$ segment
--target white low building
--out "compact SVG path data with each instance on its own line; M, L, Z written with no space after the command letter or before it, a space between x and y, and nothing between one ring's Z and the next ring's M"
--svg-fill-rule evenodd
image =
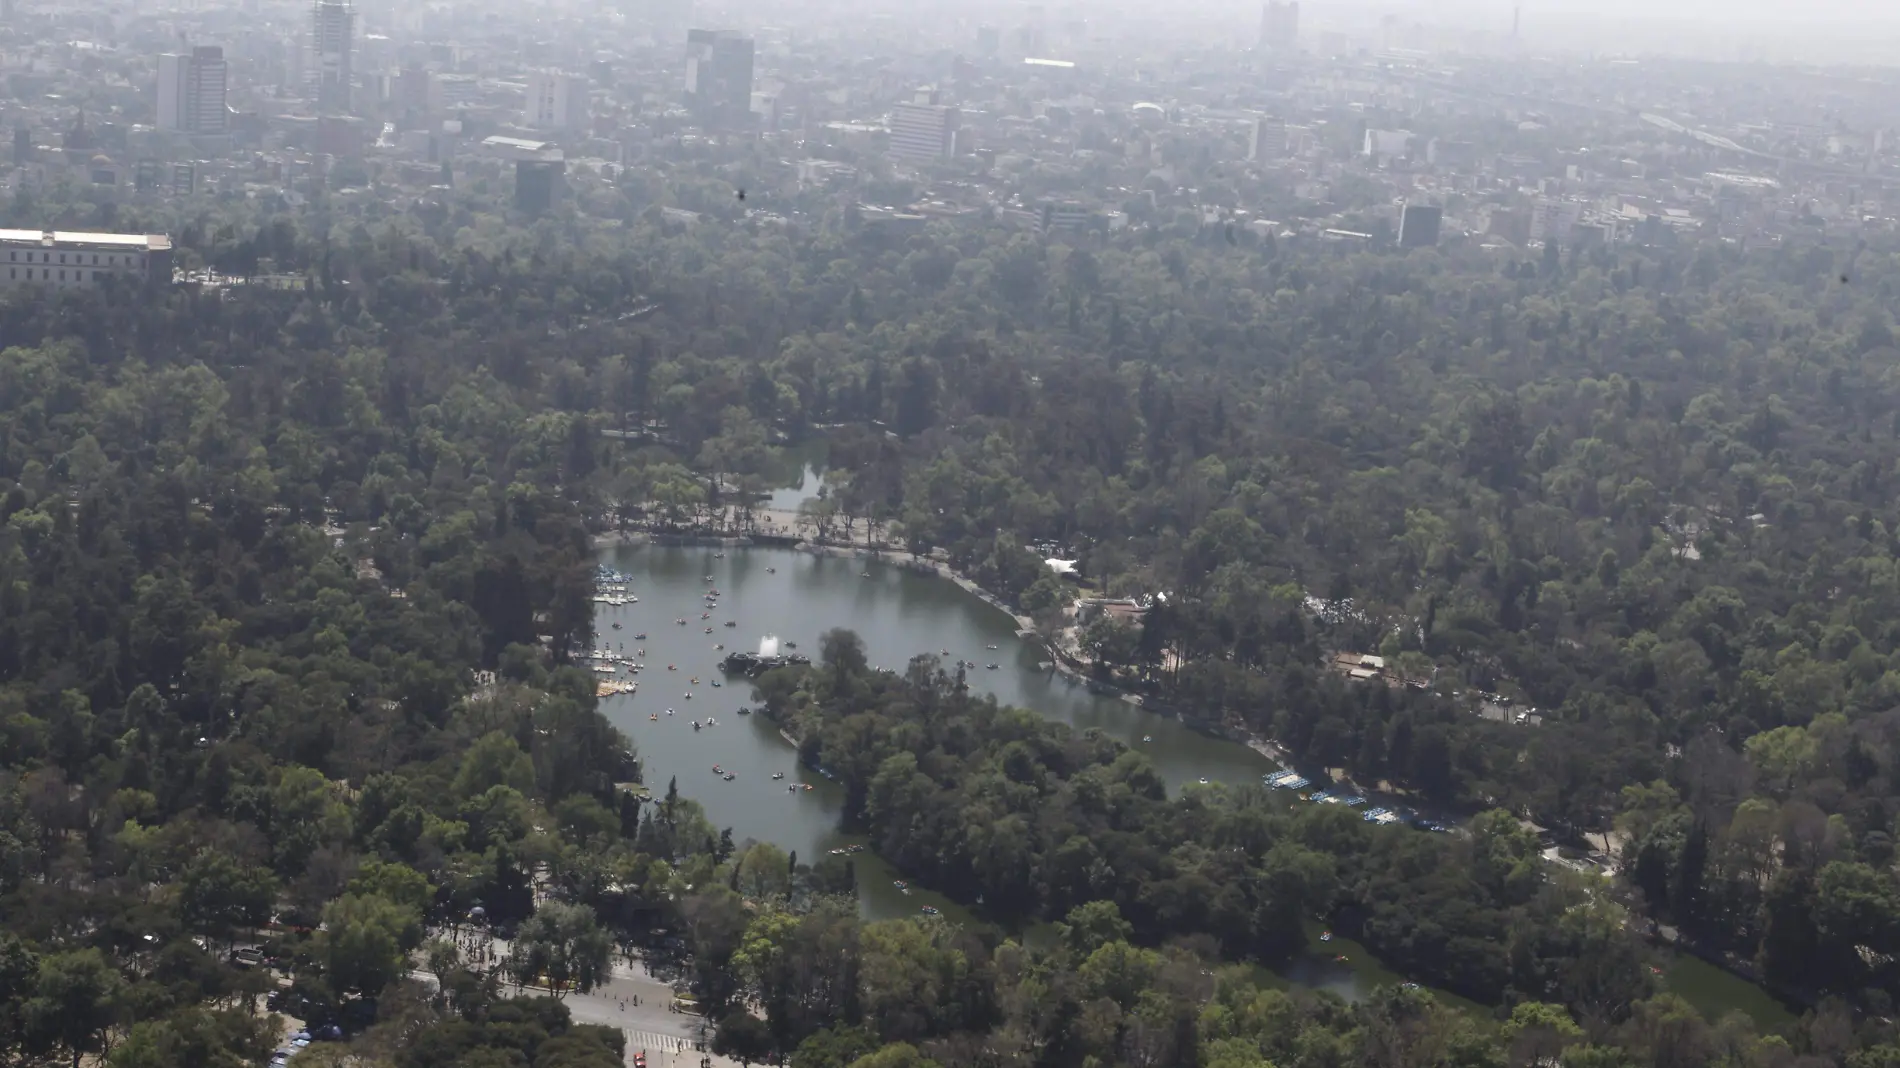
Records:
M167 283L172 279L172 243L168 235L121 234L63 231L0 230L0 266L5 266L7 282L71 287L97 284L111 278Z

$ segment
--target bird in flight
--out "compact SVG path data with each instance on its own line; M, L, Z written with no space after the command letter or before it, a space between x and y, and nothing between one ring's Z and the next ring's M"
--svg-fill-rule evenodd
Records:
M742 202L746 200L746 192L743 188L737 189L737 199Z

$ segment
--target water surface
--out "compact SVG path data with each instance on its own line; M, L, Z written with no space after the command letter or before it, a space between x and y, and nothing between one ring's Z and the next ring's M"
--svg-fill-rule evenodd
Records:
M899 671L920 652L999 665L968 672L971 688L1082 729L1095 728L1147 754L1172 792L1202 778L1235 784L1257 780L1275 766L1244 746L1213 738L1040 668L1038 651L1016 636L1013 618L948 581L885 563L811 554L790 549L632 546L607 550L602 561L630 576L638 604L597 608L598 641L624 652L646 649L638 694L604 698L601 710L635 741L648 784L658 792L675 776L683 793L702 803L715 826L732 828L735 839L770 841L808 861L851 840L836 828L843 790L796 764L794 749L766 719L735 712L753 699L744 679L727 682L716 666L731 649L755 650L762 635L771 634L816 658L820 635L832 627L849 627L863 638L871 664ZM856 859L866 911L873 916L903 915L940 900L896 893L882 864L862 853ZM703 595L714 588L721 594L709 617ZM806 780L814 790L789 792L788 785Z

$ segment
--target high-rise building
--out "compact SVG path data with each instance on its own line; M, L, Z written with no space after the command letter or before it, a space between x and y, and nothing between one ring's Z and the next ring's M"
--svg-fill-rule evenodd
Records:
M1374 159L1387 159L1408 155L1412 148L1414 136L1410 131L1400 130L1372 129L1365 130L1363 154Z
M1259 42L1261 51L1272 52L1291 52L1297 49L1299 21L1299 3L1295 0L1269 0L1263 10Z
M1404 248L1434 247L1438 244L1442 223L1442 207L1406 203L1401 210L1399 230L1399 245Z
M198 174L197 165L192 162L176 162L170 165L170 176L169 195L176 197L190 197L198 191Z
M398 72L392 81L391 100L398 115L411 118L426 114L430 106L431 71L420 66L408 65Z
M1283 121L1263 116L1255 119L1251 126L1247 160L1256 161L1284 157L1287 147L1287 130Z
M589 118L589 104L588 87L584 79L556 71L536 71L529 74L526 106L522 122L531 129L580 130L587 128Z
M565 163L562 159L516 159L516 184L514 200L517 210L530 214L541 214L551 210L565 184Z
M1556 197L1545 196L1539 198L1532 204L1527 235L1530 242L1535 243L1563 245L1569 241L1572 230L1581 220L1583 206L1582 202L1562 200Z
M1477 167L1479 156L1476 145L1469 141L1457 141L1441 138L1431 138L1426 147L1427 162L1434 167L1469 170Z
M751 102L754 60L754 41L735 32L695 29L688 32L686 83L686 103L702 127L723 130L747 128L751 122Z
M1093 218L1093 212L1085 205L1072 201L1049 201L1041 204L1038 209L1039 229L1045 232L1062 231L1077 232L1088 227Z
M893 107L889 121L889 151L896 158L920 161L946 159L954 154L956 134L960 119L957 107L936 103L933 93L923 93L917 101L898 103Z
M992 25L984 25L977 28L976 39L976 48L980 55L992 57L998 55L1001 49L1002 35L999 27Z
M158 128L198 135L223 135L229 130L229 112L226 104L227 65L220 47L196 47L188 54L168 54L159 56L156 109Z
M304 72L313 89L319 111L346 113L350 111L353 81L352 56L354 29L354 13L347 0L314 0L309 48L310 59Z

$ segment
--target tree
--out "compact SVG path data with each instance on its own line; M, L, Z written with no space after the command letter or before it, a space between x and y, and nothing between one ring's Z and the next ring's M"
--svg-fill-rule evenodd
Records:
M513 739L497 730L482 736L466 751L454 781L453 790L458 797L472 798L496 786L508 787L524 795L531 795L536 785L533 765L527 753L523 752Z
M1582 1030L1561 1006L1538 1002L1523 1002L1513 1007L1510 1019L1504 1028L1512 1063L1526 1066L1559 1062L1565 1049L1580 1042L1583 1036Z
M1133 926L1123 919L1114 901L1095 901L1078 906L1070 911L1063 922L1056 929L1064 945L1079 959L1085 959L1102 946L1114 942L1126 942L1133 934Z
M841 689L845 679L863 673L868 663L863 641L856 633L846 629L835 628L825 632L820 639L821 661L832 673L834 686Z
M1513 904L1526 901L1542 876L1540 849L1535 833L1520 825L1516 817L1502 810L1492 810L1475 817L1471 824L1474 877L1502 903Z
M73 1068L79 1068L85 1054L108 1052L110 1029L117 1023L123 981L99 950L88 948L50 955L41 959L31 998L26 1002L23 1013L31 1045L43 1050L62 1049L71 1057Z
M859 1027L840 1025L816 1031L805 1039L792 1053L789 1060L791 1068L847 1068L855 1062L878 1048L877 1040L869 1030Z
M719 1020L712 1044L713 1052L738 1060L743 1065L765 1060L772 1050L772 1037L766 1022L741 1009L734 1009Z
M107 1060L110 1068L245 1068L267 1059L279 1032L279 1017L258 1016L235 1010L210 1011L193 1006L163 1020L137 1022Z
M333 988L339 992L373 996L405 973L407 952L421 943L421 921L415 910L375 894L348 893L327 905L323 914L324 926L320 942L325 974Z
M348 892L361 896L373 895L407 908L420 915L433 904L436 890L421 873L406 865L372 858L363 862L349 883Z
M758 843L749 848L737 866L741 891L750 899L787 898L792 888L789 858L783 850L768 843Z
M590 907L546 901L519 928L506 963L507 971L519 986L544 983L558 999L571 990L590 991L608 977L612 944Z
M29 1019L26 1013L27 1003L36 991L40 960L18 937L10 933L0 933L0 1057L10 1058L27 1040Z
M242 865L228 854L217 850L205 850L188 863L181 877L180 909L187 922L203 932L224 935L239 927L260 927L269 920L276 899L277 883L269 869Z
M851 1068L935 1068L936 1063L922 1054L914 1047L906 1043L893 1043L885 1046L852 1062Z

